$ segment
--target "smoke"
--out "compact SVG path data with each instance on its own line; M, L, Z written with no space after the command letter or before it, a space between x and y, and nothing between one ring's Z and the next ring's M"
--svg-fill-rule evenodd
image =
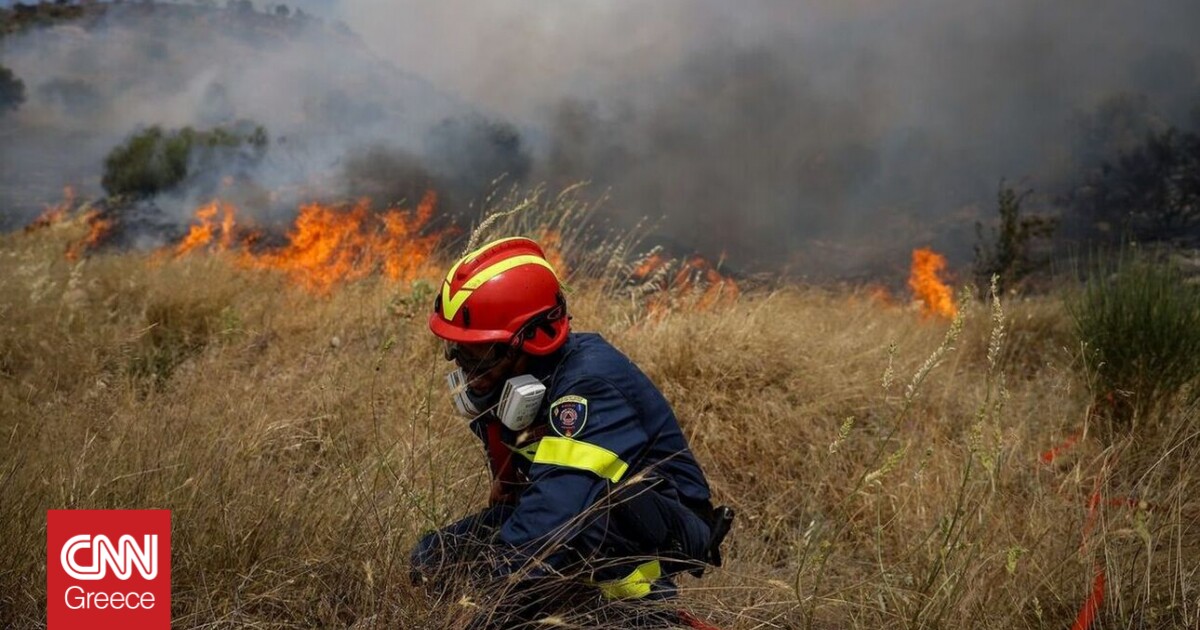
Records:
M56 27L0 40L0 58L29 85L29 103L0 122L0 200L10 228L29 218L65 182L98 192L99 162L112 146L146 124L204 127L245 118L266 126L273 140L254 176L261 216L283 220L292 200L366 194L392 201L432 182L459 210L480 199L492 179L560 186L582 179L611 194L605 210L630 224L643 217L658 218L661 237L744 267L784 268L798 274L856 274L905 266L911 248L932 244L960 263L970 255L975 221L991 217L1000 179L1037 189L1044 210L1057 191L1151 130L1195 124L1200 95L1200 5L1193 0L1090 1L880 0L661 0L637 3L584 0L569 3L385 0L313 1L305 10L326 12L329 21L226 18L234 12L181 7L150 18L144 6L111 7L101 24ZM194 200L181 197L155 201L183 218Z
M229 9L184 5L110 5L91 8L84 18L0 39L0 57L29 87L29 98L17 112L0 120L0 227L15 228L29 221L68 184L93 197L102 196L101 177L105 155L133 134L152 126L239 129L251 121L266 128L270 141L262 159L208 165L208 171L189 175L186 184L127 210L143 223L151 213L169 225L184 226L195 208L218 193L266 224L287 222L300 202L377 195L377 203L416 202L427 185L449 188L443 198L467 201L496 175L483 170L527 172L529 160L515 129L481 115L472 106L377 57L344 25L285 12L259 13L234 2ZM466 165L462 155L484 156Z
M1191 0L1039 2L822 0L732 2L697 0L476 3L462 0L428 3L372 0L341 3L344 19L380 54L474 104L536 130L537 177L560 183L581 178L612 188L611 211L629 218L666 216L662 229L669 237L715 256L723 251L740 264L789 265L796 273L843 272L905 264L912 247L932 243L961 261L970 254L975 219L991 217L1000 179L1032 186L1048 198L1081 172L1158 127L1189 124L1200 99L1200 40L1194 36L1200 5Z

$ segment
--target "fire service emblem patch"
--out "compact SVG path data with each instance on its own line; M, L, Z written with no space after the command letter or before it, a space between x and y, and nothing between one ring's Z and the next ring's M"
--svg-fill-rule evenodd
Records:
M570 395L555 400L550 406L550 424L553 431L564 437L571 438L577 437L583 429L587 419L587 412L588 400L582 397Z

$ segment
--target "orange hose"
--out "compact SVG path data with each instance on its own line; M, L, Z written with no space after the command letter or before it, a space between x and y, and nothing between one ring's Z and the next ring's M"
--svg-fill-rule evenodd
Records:
M1084 603L1071 627L1071 630L1090 630L1103 604L1106 582L1104 570L1098 568L1093 583L1091 593Z

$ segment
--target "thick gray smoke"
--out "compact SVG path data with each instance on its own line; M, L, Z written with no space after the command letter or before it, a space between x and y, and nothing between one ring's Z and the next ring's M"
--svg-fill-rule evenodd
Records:
M135 132L156 125L168 130L190 126L197 129L246 127L245 120L264 126L269 136L268 150L260 161L230 160L225 172L214 172L140 205L153 207L155 216L138 215L140 219L178 226L187 222L196 207L218 192L268 224L288 220L299 202L375 195L377 203L414 202L428 185L453 189L465 202L499 171L527 171L529 160L512 127L484 118L474 108L374 55L345 25L292 15L198 6L110 5L81 19L0 39L0 60L27 84L27 101L15 112L0 119L0 219L0 227L14 228L29 221L69 183L86 196L101 196L101 171L108 152ZM234 182L214 190L219 181Z
M1200 100L1200 4L1192 0L1010 0L779 0L534 1L313 0L308 8L347 23L348 31L327 23L294 37L259 36L204 25L149 29L115 18L104 28L62 27L0 41L0 58L30 85L30 101L9 122L0 121L0 206L33 212L46 192L71 181L96 190L99 160L112 145L143 124L200 126L247 117L268 127L273 143L256 179L278 208L282 197L356 195L407 196L430 180L464 203L479 198L490 178L507 172L510 181L563 185L583 178L612 193L606 211L628 220L663 217L662 237L745 267L786 268L797 274L847 274L905 266L911 248L931 244L962 260L970 254L976 220L991 217L1000 179L1037 189L1045 210L1057 190L1152 129L1193 125Z
M730 2L722 0L586 1L559 3L519 0L491 3L457 0L434 3L370 0L342 3L345 19L377 52L467 100L539 131L539 177L557 181L585 178L613 188L610 210L629 216L666 216L666 235L713 255L726 250L735 262L791 266L796 273L843 272L907 264L907 251L932 242L962 259L970 254L976 218L990 218L1001 178L1036 188L1047 199L1082 170L1153 128L1189 124L1200 99L1199 3L1194 0L1067 0L1062 2L962 0L793 0Z

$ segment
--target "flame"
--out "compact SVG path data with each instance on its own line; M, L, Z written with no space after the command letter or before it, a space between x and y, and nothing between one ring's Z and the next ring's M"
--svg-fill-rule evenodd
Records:
M879 305L891 307L896 304L891 292L886 286L879 284L873 283L865 286L866 296L871 302Z
M47 205L45 211L38 216L35 220L25 227L24 231L28 233L62 223L67 217L71 209L74 205L76 197L73 187L68 185L63 188L63 200L57 204L51 205Z
M84 253L97 247L111 234L115 222L103 214L100 210L88 209L80 215L72 218L72 211L77 199L74 188L66 185L63 190L63 200L56 204L47 206L44 212L24 228L26 234L57 225L66 224L69 218L72 226L82 223L87 229L87 233L82 237L68 244L65 253L67 259L73 261L78 260Z
M663 256L660 252L655 251L642 258L640 262L635 265L631 273L631 280L640 283L653 282L656 280L652 276L665 272L670 261Z
M710 308L719 301L735 301L739 293L739 288L734 280L723 275L707 260L697 254L684 263L676 274L673 285L681 290L690 291L700 289L702 292L697 306L702 309Z
M271 251L258 255L247 253L242 260L249 267L263 269L278 269L286 272L302 285L319 292L328 291L337 281L350 281L362 278L375 269L369 253L370 236L365 232L370 202L361 199L348 213L335 208L315 203L303 206L288 237L288 244L277 251Z
M542 248L546 259L561 280L567 276L569 271L564 253L563 235L559 231L548 227L544 227L536 232L534 239Z
M85 252L95 248L101 244L110 233L114 224L112 220L107 218L99 211L93 209L86 212L83 216L83 221L88 227L88 233L82 238L70 244L66 252L66 258L72 261L76 260Z
M411 280L420 276L445 232L423 233L433 216L437 200L436 192L428 191L414 211L391 209L381 213L372 212L370 199L361 199L349 208L313 203L302 206L283 246L260 251L257 245L262 233L240 229L237 219L237 208L231 204L216 200L199 208L195 214L195 222L173 251L177 257L203 249L222 251L240 248L236 263L245 268L283 271L298 284L317 293L327 292L337 283L357 280L377 272L392 280Z
M420 271L430 260L434 251L447 232L438 232L426 235L421 234L433 217L437 202L437 194L431 190L424 194L414 214L401 210L391 210L380 216L384 226L385 239L380 254L383 259L383 272L391 280L411 281L417 278Z
M650 295L646 305L652 316L661 316L671 309L673 296L688 294L695 297L694 308L706 310L718 304L727 304L736 300L741 290L733 279L720 273L717 267L702 256L696 255L682 261L667 258L658 250L653 250L635 263L630 273L630 280L639 286L637 290L644 295Z
M175 256L182 256L196 249L211 245L215 232L220 231L219 249L223 251L228 250L232 243L233 235L235 207L230 204L215 200L198 209L194 215L197 222L190 227L188 232L175 248ZM222 219L219 227L215 222L218 213L222 214Z
M946 261L944 257L929 248L920 248L913 251L912 266L908 283L914 294L914 297L922 303L922 312L927 316L936 315L949 319L957 315L957 308L953 300L953 290L940 278L946 267Z

